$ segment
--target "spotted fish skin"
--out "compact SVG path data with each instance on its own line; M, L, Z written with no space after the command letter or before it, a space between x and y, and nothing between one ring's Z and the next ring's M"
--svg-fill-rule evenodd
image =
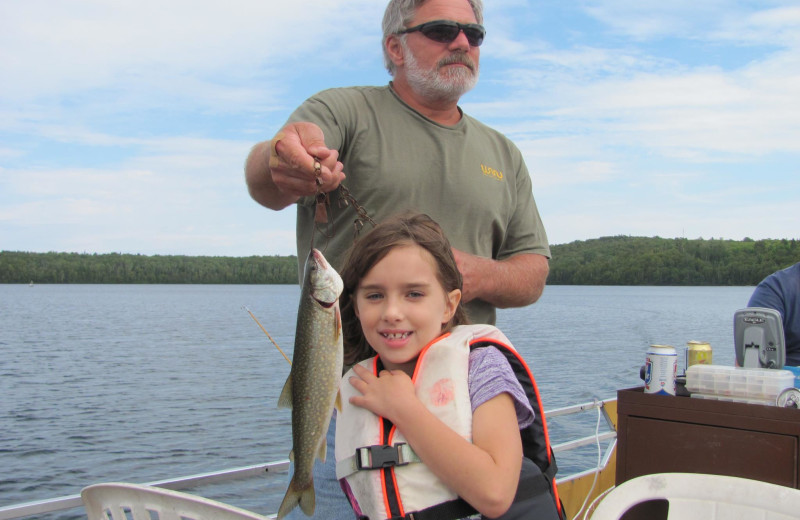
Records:
M313 479L313 466L317 457L324 463L326 456L326 435L337 398L340 379L342 375L343 349L341 318L338 300L343 288L342 279L318 250L312 249L305 265L304 278L298 311L292 367L278 402L279 407L290 407L292 411L292 433L293 447L290 456L294 463L294 472L285 496L280 506L277 516L280 520L299 504L303 512L309 516L313 515L315 507L315 493Z

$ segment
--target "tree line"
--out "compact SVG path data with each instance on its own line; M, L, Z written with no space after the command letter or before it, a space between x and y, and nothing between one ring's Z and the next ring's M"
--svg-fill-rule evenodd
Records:
M742 240L668 239L653 237L614 236L551 246L549 285L755 285L769 274L800 261L800 246L795 239ZM120 254L40 253L0 251L0 283L30 283L163 284L297 284L297 260L296 256L261 256L239 257L175 256Z
M645 285L668 286L741 286L756 285L766 276L800 261L800 245L796 239L739 240L672 239L622 236L614 236L553 246L548 285Z
M0 283L54 283L63 284L74 283L97 284L297 284L297 260L295 256L253 256L247 257L175 256L120 254L38 253L1 251L0 256Z

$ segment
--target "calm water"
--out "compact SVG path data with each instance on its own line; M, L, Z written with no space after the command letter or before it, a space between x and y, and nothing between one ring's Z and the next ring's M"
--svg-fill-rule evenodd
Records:
M0 285L0 506L79 493L82 486L103 481L146 482L284 459L290 448L290 412L275 406L290 367L242 306L248 306L283 350L291 353L299 288L292 286L112 285ZM641 385L638 375L647 345L660 342L682 347L691 339L711 342L716 364L733 364L733 311L746 306L752 287L599 287L551 286L537 304L526 308L499 311L498 325L527 359L536 376L546 409L615 396L616 389ZM276 511L289 478L287 474L198 488L194 492L265 514ZM594 415L566 426L551 420L551 435L555 444L571 434L588 435L594 431ZM596 451L558 457L562 476L593 465ZM43 516L46 520L84 518L82 509Z

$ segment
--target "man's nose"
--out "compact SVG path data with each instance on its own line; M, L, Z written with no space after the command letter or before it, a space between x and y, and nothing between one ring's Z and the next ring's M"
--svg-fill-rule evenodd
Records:
M467 38L463 30L459 30L459 32L455 39L449 44L449 50L462 50L467 53L471 47Z

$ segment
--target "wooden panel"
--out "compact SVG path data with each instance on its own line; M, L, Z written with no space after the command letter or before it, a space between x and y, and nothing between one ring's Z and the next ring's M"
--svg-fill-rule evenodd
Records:
M788 435L678 422L636 417L631 417L627 422L627 453L637 455L626 459L625 480L646 474L668 472L703 473L736 476L769 482L796 488L796 450L797 438Z

